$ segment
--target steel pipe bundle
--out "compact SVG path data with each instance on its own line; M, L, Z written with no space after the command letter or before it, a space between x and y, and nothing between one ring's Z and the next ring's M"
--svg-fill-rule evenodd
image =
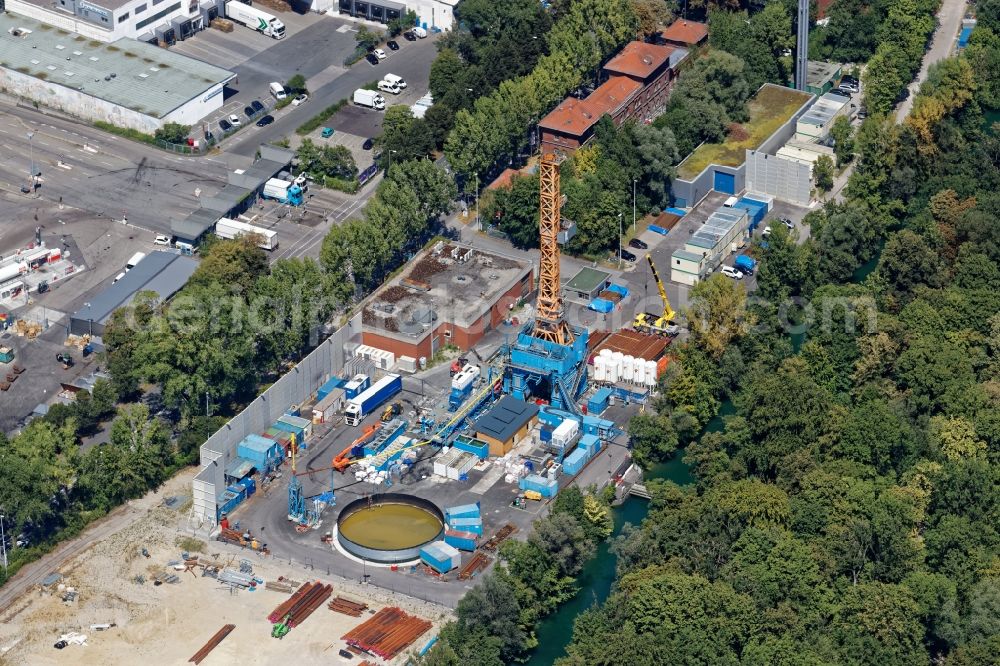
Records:
M431 622L415 616L410 616L397 607L387 607L378 612L371 618L346 634L342 637L348 644L387 660L391 660L433 626Z

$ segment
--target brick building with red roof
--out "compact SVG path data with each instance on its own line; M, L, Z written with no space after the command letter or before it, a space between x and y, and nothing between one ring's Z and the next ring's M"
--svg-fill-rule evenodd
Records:
M678 19L667 28L660 33L660 41L665 44L686 48L694 48L705 44L708 39L708 28L707 24L682 19Z
M610 115L615 124L619 125L630 119L645 121L652 120L664 109L676 76L677 66L689 52L682 48L633 41L627 45L604 66L603 71L609 78L583 100L569 96L539 122L542 153L571 153L588 141L593 136L593 127L604 114Z

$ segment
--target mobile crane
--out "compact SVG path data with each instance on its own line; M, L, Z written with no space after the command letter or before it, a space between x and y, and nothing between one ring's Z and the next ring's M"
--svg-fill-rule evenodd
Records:
M636 331L653 334L664 335L672 337L677 335L680 328L673 324L676 315L669 302L665 288L658 274L650 254L647 253L646 258L650 268L652 276L658 288L663 305L663 312L659 315L647 312L641 312L636 315L632 326Z

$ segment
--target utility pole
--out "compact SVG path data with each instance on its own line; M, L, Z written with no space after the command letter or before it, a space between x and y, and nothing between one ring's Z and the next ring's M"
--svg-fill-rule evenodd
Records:
M210 403L209 392L206 391L205 394L206 414L206 418L210 418Z
M35 168L33 160L33 141L34 132L28 131L27 136L29 143L29 187L32 193L35 191Z
M808 54L809 28L809 14L810 0L798 0L796 59L795 80L795 88L804 92L807 88Z
M477 212L476 219L476 224L479 229L482 230L482 226L479 207L479 188L478 171L475 175L476 202L476 208Z
M5 578L8 566L8 561L5 536L3 528L3 523L4 515L0 514L0 550L2 550L2 555Z

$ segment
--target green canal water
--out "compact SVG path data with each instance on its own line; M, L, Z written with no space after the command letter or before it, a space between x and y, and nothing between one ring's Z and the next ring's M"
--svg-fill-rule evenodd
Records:
M599 545L595 556L584 568L577 581L580 590L575 597L539 623L536 629L539 645L533 652L527 663L528 666L551 666L558 657L565 656L566 647L571 640L574 619L581 613L596 604L603 603L610 594L615 578L616 558L610 551L610 539ZM688 485L695 482L681 450L670 460L653 466L644 473L645 480L660 479L670 480L680 485ZM622 505L612 510L614 525L613 537L617 537L626 523L638 525L648 513L648 501L637 498L630 498ZM719 415L710 421L706 428L706 432L722 431L723 417L735 413L735 407L728 401L721 405Z

